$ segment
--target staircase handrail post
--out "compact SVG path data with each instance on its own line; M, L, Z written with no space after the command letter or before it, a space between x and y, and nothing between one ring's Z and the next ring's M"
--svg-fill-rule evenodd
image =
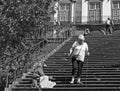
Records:
M5 88L8 88L9 82L9 75L10 65L8 65L7 68L7 73L5 82L6 84Z

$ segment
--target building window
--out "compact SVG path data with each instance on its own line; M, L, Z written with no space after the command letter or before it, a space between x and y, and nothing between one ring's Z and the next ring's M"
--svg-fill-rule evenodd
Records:
M90 2L90 6L89 4L90 10L92 10L100 9L100 2Z
M113 4L113 9L119 9L120 7L120 1L114 1Z
M112 4L112 18L115 23L120 23L120 1L113 1Z
M94 3L90 3L90 10L95 10L96 6L96 4Z
M101 17L101 2L89 2L89 22L93 22L98 23L96 22L100 23Z
M60 21L69 21L70 8L70 4L68 3L61 3L59 6L59 17Z

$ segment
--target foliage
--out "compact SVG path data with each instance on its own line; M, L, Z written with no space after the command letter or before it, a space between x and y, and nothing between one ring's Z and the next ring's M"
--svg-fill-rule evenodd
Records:
M34 36L33 33L37 31L38 31L38 29L42 31L50 20L50 15L48 11L48 10L51 0L1 0L0 5L0 51L1 49L0 56L6 55L5 54L5 52L8 51L10 52L11 49L12 53L17 47L18 49L20 45L24 47L25 39L26 35Z
M0 3L0 51L1 49L0 54L1 59L5 56L12 57L19 53L20 53L24 50L28 49L28 48L30 44L27 45L28 41L30 43L31 41L26 40L26 38L28 35L32 38L34 38L34 34L39 31L41 31L43 32L47 26L49 26L51 14L53 13L52 8L51 10L49 9L50 5L50 4L52 0L1 0ZM1 72L1 68L0 70Z

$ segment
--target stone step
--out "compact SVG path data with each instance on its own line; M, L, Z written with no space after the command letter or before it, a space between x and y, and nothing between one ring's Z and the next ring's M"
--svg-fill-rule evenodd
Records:
M99 81L101 82L97 81L96 82L94 81L82 81L83 84L82 85L76 84L74 84L72 85L67 82L67 83L58 84L54 87L63 87L61 88L66 87L118 87L120 83L120 81L118 84L118 81L113 81L115 82L111 81ZM19 87L20 89L24 87L25 89L28 88L32 88L30 87L35 88L31 86L33 85L29 84L24 85L26 84L17 84L19 85L15 85L15 87Z
M111 87L109 88L114 87L116 88L119 87L119 84L108 84L110 83L106 84L95 84L97 83L91 84L92 83L88 84L83 83L82 85L78 84L72 84L74 85L68 84L58 84L53 88L59 88L57 87L62 88L71 88L69 87L78 88L83 88L96 87L102 88L107 87ZM81 90L80 89L80 91L81 91ZM106 90L105 89L105 91L106 91ZM113 89L113 91L114 91L114 90Z
M102 71L101 70L98 70L96 71L96 70L82 70L82 72L85 74L85 73L106 72L106 73L109 73L109 72L118 72L116 69L115 71L108 70L107 72L106 70L102 70ZM54 73L57 74L58 72L59 74L67 74L67 73L70 74L72 72L72 70L68 71L61 70L61 71L44 71L47 74L47 73L52 73L52 74ZM120 71L119 72L120 72Z
M115 62L113 61L109 62L111 61L107 62L109 61L103 62L105 61L99 62L100 61L93 62L95 61L91 62L89 61L88 63L87 59L84 63L84 65L88 65L89 64L93 65L98 64L105 65L103 64L110 65L116 65L114 64L119 65L119 63L120 65L119 60ZM67 65L71 65L71 61L69 60L66 61L65 59L62 63L62 61L55 61L57 62L53 61L49 62L51 61L47 62L45 62L48 66L57 65L55 66Z
M89 78L100 77L106 79L108 78L109 79L115 78L114 79L120 78L120 74L108 74L100 73L102 74L98 73L100 74L94 73L92 74L84 74L80 77L84 79ZM71 75L53 75L54 78L71 78Z
M118 64L116 63L120 64L119 61L120 60L115 60L111 61L113 60L109 61L98 61L94 62L96 61L91 61L85 60L84 63L84 65L89 64L116 64L114 63ZM64 61L62 60L56 61L52 61L46 62L48 61L44 62L49 65L56 65L57 66L65 64L65 65L70 64L71 60L70 59L66 60L68 59L64 59Z
M115 71L117 72L112 71L114 72L98 72L86 73L86 72L81 74L84 76L93 75L120 75L120 72ZM47 75L53 75L51 76L57 75L57 76L61 75L65 76L66 75L71 75L71 73L44 73Z
M12 91L39 91L39 88L33 87L12 87Z
M96 60L110 60L119 59L120 57L118 56L106 56L105 58L105 55L101 57L93 55L88 56L90 57L86 57L90 59L88 60L93 60L91 59ZM56 56L51 56L51 57L46 60L46 61L49 60L53 60L56 59L54 60L58 59L68 58L70 57L56 57L58 56L54 57Z
M32 81L32 79L30 78L21 78L21 81Z
M104 79L106 78L101 78L97 77L99 78L81 78L81 81L85 84L120 84L120 79L119 78L115 79L117 78L106 79L108 78ZM62 79L58 78L60 79L56 78L55 79L54 81L58 84L71 84L69 82L71 81L71 77L69 78L60 78ZM74 80L77 81L77 78Z
M107 58L99 58L98 56L97 58L91 58L90 57L88 58L87 56L86 59L84 60L84 63L94 63L95 64L95 63L103 63L104 64L104 63L111 63L112 62L112 63L120 63L119 60L120 58L119 57L116 57L116 59L112 59L112 57L107 57ZM67 58L67 57L61 57L61 58L51 58L51 59L48 59L45 61L45 63L68 63L71 62L71 58ZM110 58L111 58L111 59ZM110 59L110 60L109 59Z
M71 75L71 72L47 72L49 73L45 72L45 74L50 75L68 75L66 74ZM110 72L113 72L114 72L113 75L114 73L115 75L115 72L114 71L109 71L109 72L105 71L99 71L101 72L97 71L88 71L90 72L86 71L88 72L84 71L83 70L83 75L91 74L98 73L106 73L106 74ZM117 70L116 72L116 74L117 74L120 75L120 73L117 73Z
M32 84L32 81L19 81L19 84Z
M58 87L50 89L45 88L47 89L42 89L42 91L119 91L120 89L119 87L68 87L70 88L66 87Z
M81 77L81 78L85 79L88 78L92 79L90 78L102 78L107 79L105 78L109 78L113 79L111 78L116 79L114 78L118 79L117 78L119 79L120 78L120 74L115 73L117 74L113 73L115 74L110 73L112 74L102 73L93 73L89 74L91 73L87 74L89 73L85 74L83 73ZM46 73L46 75L51 76L52 76L57 79L58 77L58 79L67 78L71 78L71 74L64 74L66 75L62 74L56 74ZM26 78L29 79L33 78L33 76L31 75L27 75Z
M119 68L96 68L92 67L94 68L81 68L84 70L116 70L114 71L118 70L119 72ZM50 68L44 68L45 72L46 70L49 71L57 71L65 69L63 70L66 71L71 71L73 69L71 68L64 68L66 69L62 68L57 69L53 68L49 69Z
M98 77L101 81L120 81L120 74L119 76L117 75L118 76L114 75L115 76L107 75L98 75L84 76L82 74L81 81L98 81ZM60 81L71 80L72 76L68 75L70 76L53 76L53 77L56 81ZM76 79L77 79L77 78L76 77Z
M92 85L92 82L86 82L88 83L82 82L83 84L82 85L78 84L71 84L73 85L69 84L57 84L56 87L75 87L73 88L80 87L80 88L83 87L119 87L119 84L113 84L106 82L106 84L101 82L102 83L93 83Z
M26 88L31 87L29 88L34 87L36 87L32 84L16 84L15 87L22 87Z
M86 67L90 68L91 67L92 68L94 67L97 68L95 67L99 68L108 67L106 66L111 67L114 65L112 64L84 64L83 68L88 68ZM52 65L54 64L50 65L50 64L46 66L49 68L62 68L60 67L65 68L71 68L72 66L71 62L70 64L58 65ZM119 65L118 66L119 68Z

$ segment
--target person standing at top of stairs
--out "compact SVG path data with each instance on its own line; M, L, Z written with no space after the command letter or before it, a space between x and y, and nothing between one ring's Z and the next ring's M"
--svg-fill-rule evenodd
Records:
M89 55L90 53L89 52L88 45L85 41L84 43L85 39L85 37L83 35L79 35L78 40L74 42L70 50L70 54L69 54L72 60L72 81L71 79L70 83L73 84L75 80L75 74L78 66L77 79L78 77L77 82L78 84L82 84L83 83L79 80L81 80L82 68L84 63L85 55Z
M106 35L112 35L114 22L109 18L106 20Z

